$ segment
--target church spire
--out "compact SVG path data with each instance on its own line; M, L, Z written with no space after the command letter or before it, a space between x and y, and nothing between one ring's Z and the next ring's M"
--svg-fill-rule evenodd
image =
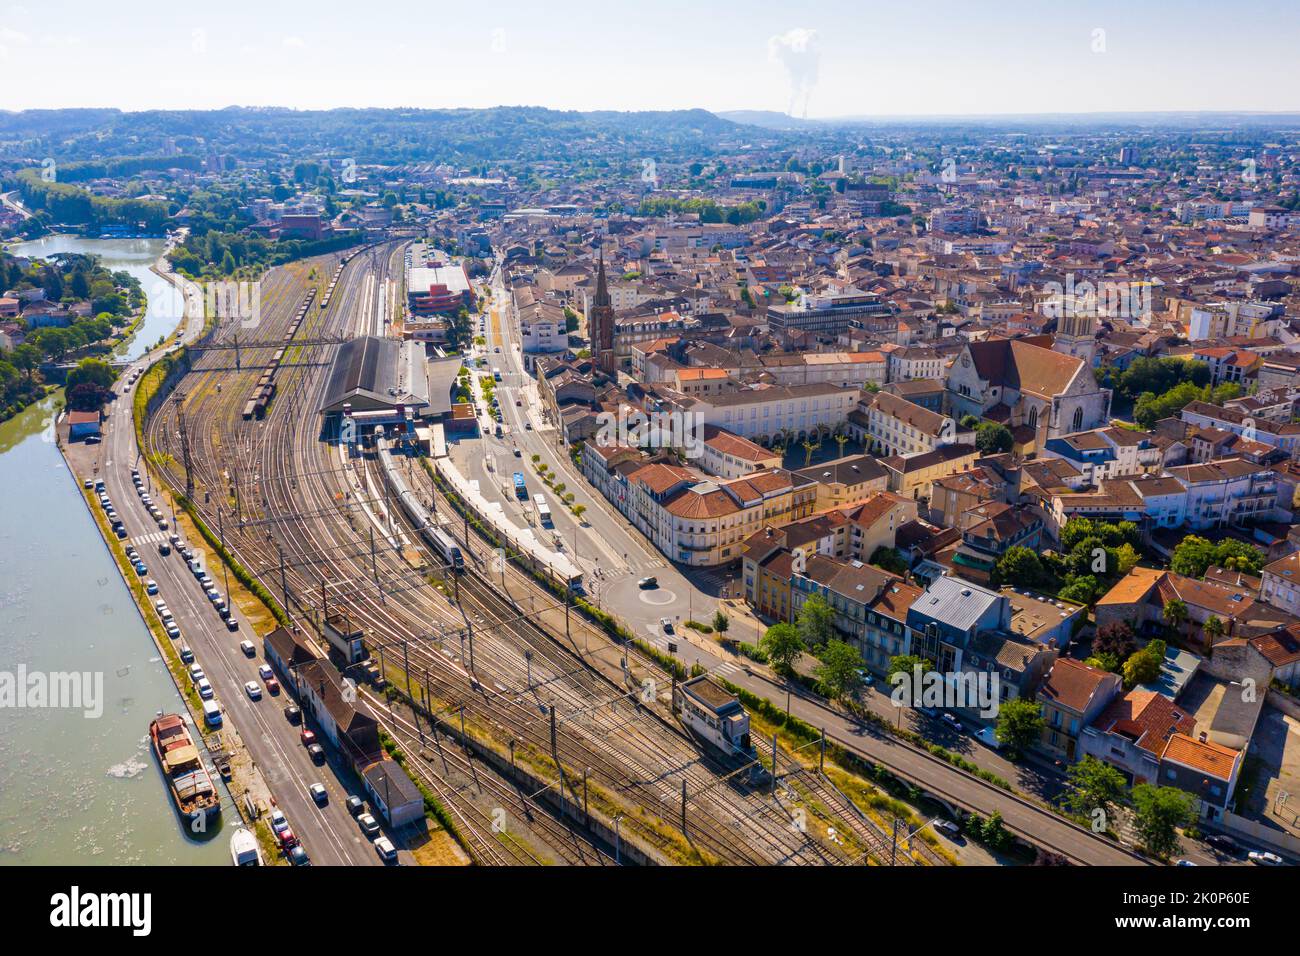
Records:
M594 303L597 306L610 305L610 298L607 287L607 280L602 246L599 255L599 263L597 281L597 288Z
M602 246L600 251L597 282L597 287L589 317L589 333L592 355L598 368L611 377L617 373L614 340L615 312L608 289L606 273Z

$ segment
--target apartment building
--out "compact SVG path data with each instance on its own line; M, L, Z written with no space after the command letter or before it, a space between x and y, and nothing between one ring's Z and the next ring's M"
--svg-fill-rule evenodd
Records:
M953 444L963 439L970 441L974 436L968 432L958 433L957 421L884 391L868 395L859 404L859 411L863 414L851 417L850 426L872 450L884 455L912 455L931 451L942 445ZM865 415L865 428L860 424Z
M907 346L891 350L887 356L888 382L902 382L920 379L942 379L944 371L944 362L939 353L932 348L921 346Z
M625 453L597 448L590 463L584 460L584 473L668 559L692 566L713 567L740 559L743 542L766 524L779 525L811 514L816 497L816 485L784 470L759 471L747 477L724 481L714 480L684 467L658 462L636 464L620 456Z
M700 424L717 426L742 437L767 445L780 436L803 442L811 433L832 431L844 423L857 402L861 392L855 387L845 388L827 383L807 386L743 388L711 396L687 396L667 391L663 397L664 410L697 417Z
M1161 467L1163 456L1161 447L1148 434L1115 427L1107 427L1048 439L1042 447L1042 458L1059 458L1071 462L1080 472L1087 483L1097 483L1103 480L1155 472Z
M1263 568L1259 593L1260 599L1273 606L1294 615L1300 616L1300 551L1271 562Z
M753 442L713 425L706 425L703 430L700 456L694 463L710 474L727 479L744 477L757 471L778 468L783 460L781 456Z
M795 471L800 477L817 482L816 510L821 511L853 505L886 490L888 486L888 474L875 457L866 455L852 455Z
M1184 407L1180 415L1182 421L1199 427L1212 426L1282 450L1290 457L1294 457L1300 447L1300 424L1281 422L1253 416L1235 408L1214 405L1200 401L1193 401Z
M1040 747L1048 753L1073 763L1079 756L1079 738L1084 729L1093 722L1122 690L1122 681L1119 675L1093 667L1071 658L1059 658L1054 663L1037 695L1045 723L1041 733Z
M916 500L929 499L932 484L935 480L965 471L973 467L980 453L974 444L951 444L938 446L931 451L901 456L890 456L879 461L889 474L889 490L902 496Z

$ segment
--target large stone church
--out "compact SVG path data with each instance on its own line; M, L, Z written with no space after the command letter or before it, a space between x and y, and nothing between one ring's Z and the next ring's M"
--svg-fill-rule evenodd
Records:
M1112 391L1099 387L1088 360L1050 349L1045 338L1032 339L995 339L967 344L947 373L946 394L954 418L970 414L1005 424L1014 429L1023 425L1034 430L1036 448L1041 448L1046 439L1103 426L1109 423Z

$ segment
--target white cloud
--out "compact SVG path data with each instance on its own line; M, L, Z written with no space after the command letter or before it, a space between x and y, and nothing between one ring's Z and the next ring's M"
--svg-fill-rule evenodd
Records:
M289 36L284 38L283 45L288 48L301 49L306 46L305 40L297 36Z

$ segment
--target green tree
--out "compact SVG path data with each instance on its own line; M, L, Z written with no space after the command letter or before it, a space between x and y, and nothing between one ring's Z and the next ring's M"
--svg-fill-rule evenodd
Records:
M824 693L831 698L847 702L862 685L862 679L858 672L861 668L862 662L857 650L847 643L839 640L830 640L822 651L818 663L814 668L813 673Z
M1189 620L1189 611L1185 602L1176 598L1165 603L1162 610L1163 617L1176 632L1180 631L1183 624Z
M995 735L998 741L1012 753L1017 754L1027 749L1038 741L1045 723L1040 707L1036 701L1021 697L1016 697L1001 704L995 727Z
M721 634L726 632L729 628L729 618L720 608L714 614L712 623L715 631Z
M1027 587L1038 587L1047 577L1042 561L1034 550L1027 547L1017 545L1007 549L995 566L992 577L994 585L1012 583Z
M1211 645L1216 644L1218 640L1224 634L1226 629L1222 619L1212 614L1205 622L1203 626L1203 630Z
M795 625L804 644L810 648L817 648L828 643L835 635L835 615L833 609L826 600L815 593L806 600L796 617Z
M1058 596L1062 599L1090 606L1102 593L1102 587L1097 578L1091 575L1078 575L1058 592Z
M1124 686L1129 689L1142 684L1150 683L1158 679L1163 665L1163 646L1157 654L1154 649L1154 645L1163 643L1153 641L1150 645L1132 654L1123 665L1123 674Z
M1089 755L1070 767L1067 776L1070 789L1065 798L1066 804L1075 812L1082 815L1090 815L1097 809L1109 814L1112 805L1121 802L1125 791L1125 778L1116 768Z
M877 547L871 558L869 563L892 573L900 576L908 571L908 563L897 549L885 546Z
M68 373L65 385L69 390L83 383L90 383L101 389L108 389L112 384L116 376L111 366L107 363L98 359L86 358Z
M34 370L40 366L43 356L41 351L35 345L25 342L13 350L8 357L11 363L25 374L30 383Z
M1172 555L1170 567L1177 574L1200 579L1215 559L1215 546L1205 538L1194 535L1188 535L1176 546Z
M998 454L1010 451L1014 444L1014 438L1010 430L1000 423L985 422L977 429L976 438L976 446L979 451L986 455Z
M1176 788L1140 784L1134 788L1132 794L1135 813L1134 826L1146 851L1160 859L1166 859L1181 848L1177 828L1191 825L1196 820L1193 798L1190 793Z
M1222 567L1255 575L1260 574L1266 559L1264 552L1245 542L1234 539L1225 539L1215 546L1214 563Z
M981 838L986 845L994 849L1003 849L1009 844L1011 837L1005 829L1001 812L995 810L983 824L981 828Z
M1072 553L1082 541L1097 534L1096 525L1089 519L1080 517L1071 517L1062 528L1059 534L1059 538L1063 552Z
M789 673L800 656L806 650L806 646L796 627L788 623L781 622L769 627L760 641L759 646L775 670L784 673Z

